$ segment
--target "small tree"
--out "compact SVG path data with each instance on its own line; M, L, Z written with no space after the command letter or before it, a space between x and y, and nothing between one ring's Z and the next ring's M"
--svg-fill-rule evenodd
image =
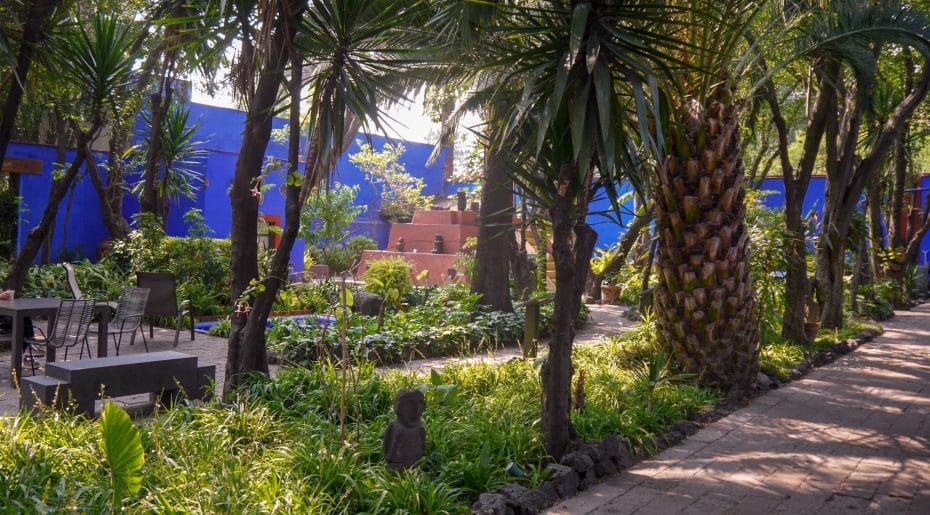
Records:
M381 186L381 198L380 215L389 221L397 223L409 222L416 210L429 209L433 199L422 194L425 184L423 180L406 173L405 165L399 161L405 150L403 145L386 143L381 152L375 152L369 144L358 141L359 152L349 156L350 162L360 167L372 184Z
M337 184L325 191L316 191L311 195L301 211L299 236L315 249L319 255L314 257L320 262L329 266L333 251L345 253L341 248L337 251L334 247L342 242L349 234L349 228L352 222L368 208L364 206L355 206L359 186L349 186L342 184Z

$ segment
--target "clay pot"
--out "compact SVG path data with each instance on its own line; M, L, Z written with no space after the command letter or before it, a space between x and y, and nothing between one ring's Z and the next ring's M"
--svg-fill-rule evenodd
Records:
M603 304L612 304L616 301L620 294L622 290L619 286L605 284L601 286L601 299Z

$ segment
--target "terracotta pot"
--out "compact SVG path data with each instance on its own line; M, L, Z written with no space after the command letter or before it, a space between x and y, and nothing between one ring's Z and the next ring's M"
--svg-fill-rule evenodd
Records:
M620 294L622 290L619 286L605 284L601 286L601 300L603 304L612 304L616 301Z

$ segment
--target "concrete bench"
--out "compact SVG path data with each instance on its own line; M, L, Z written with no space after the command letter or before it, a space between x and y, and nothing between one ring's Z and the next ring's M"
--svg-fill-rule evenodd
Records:
M66 406L69 401L73 402L77 413L94 416L95 401L102 396L113 397L149 393L152 401L162 405L169 405L184 396L193 399L207 399L212 396L212 385L215 375L215 366L198 366L196 356L171 351L47 363L46 375L23 378L21 390L21 407L33 409L40 403L58 408Z

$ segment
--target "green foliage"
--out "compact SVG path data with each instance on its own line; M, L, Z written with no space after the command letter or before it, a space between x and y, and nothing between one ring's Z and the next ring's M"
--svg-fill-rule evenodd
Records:
M510 479L505 469L512 462L527 472L526 484L533 487L545 478L546 451L539 423L540 382L537 369L529 362L517 361L501 364L452 365L425 376L402 372L378 373L370 363L349 369L350 402L346 404L347 434L340 436L341 366L327 361L308 368L284 368L273 379L255 375L238 394L234 403L176 407L150 418L137 434L145 453L145 469L138 494L125 499L123 509L132 512L201 512L390 513L465 513L480 492L492 490ZM24 414L0 419L0 438L10 443L0 457L0 497L11 511L111 512L111 475L100 466L101 456L94 444L100 436L98 423L70 415L35 417ZM575 370L586 370L586 408L572 415L583 439L618 434L638 443L664 430L669 423L715 399L715 393L691 385L667 383L655 388L652 410L647 410L632 371L621 364L619 345L597 344L575 349ZM393 399L399 389L424 387L427 407L422 420L427 433L427 453L418 471L398 474L385 471L381 448L382 433L394 418ZM458 298L464 292L438 293L434 297Z
M524 312L508 313L495 312L478 304L478 296L469 292L465 286L453 286L436 290L421 304L412 307L407 311L387 315L380 330L376 318L355 314L350 317L347 339L350 353L357 360L385 364L423 357L454 355L495 348L501 345L522 338ZM320 325L314 320L283 320L275 323L267 334L269 346L277 351L286 361L306 366L326 357L338 355L339 340L334 330ZM335 305L339 292L328 293L333 300L330 305ZM546 315L542 315L541 327L548 327Z
M112 503L114 513L118 511L126 495L133 496L138 493L142 485L142 468L144 464L144 452L138 428L134 425L125 411L112 402L107 402L102 412L100 421L102 436L102 445L111 480L113 492Z
M159 149L159 153L156 157L159 166L156 190L162 216L166 218L169 202L178 203L180 196L195 200L197 191L205 182L204 174L197 169L202 166L207 153L203 146L204 142L193 139L201 127L200 119L190 123L190 109L182 104L173 101L165 112L162 120ZM145 111L143 118L145 123L144 142L137 150L137 160L141 161L147 158L152 139L151 114ZM144 187L144 176L133 185L131 192L141 198Z
M300 236L308 242L308 250L314 262L329 266L331 273L337 274L351 269L358 261L360 242L353 247L341 243L349 235L348 227L367 208L354 205L359 186L349 186L342 184L336 184L324 191L318 191L311 195L301 212Z
M217 324L209 328L208 333L210 335L224 338L228 338L231 330L231 323L229 318L218 321Z
M331 274L337 275L347 271L354 272L359 264L364 250L375 250L379 247L373 239L363 236L356 236L348 240L344 245L338 244L328 246L324 248L313 246L308 247L307 251L312 262L327 265Z
M125 287L135 283L133 278L120 265L116 260L108 258L95 264L85 260L72 263L77 281L85 297L101 300L116 299ZM23 297L50 297L71 298L71 292L67 282L66 274L62 266L58 264L34 266L29 269L23 291ZM0 264L0 275L6 275L8 264Z
M182 238L167 236L156 219L147 213L137 217L138 229L131 232L128 239L114 242L113 252L106 260L113 260L133 275L135 271L158 272L171 272L177 279L180 299L191 298L197 315L225 314L230 303L228 288L229 282L231 245L229 240L203 237L203 229L195 226L192 237ZM188 214L195 219L197 214Z
M412 287L411 275L412 271L412 264L399 257L389 257L368 262L364 278L366 290L382 296L387 304L394 307L398 306L402 295L408 292Z
M854 338L860 333L867 330L879 333L883 330L878 324L859 319L850 319L844 324L844 328L839 330L821 329L814 341L809 344L797 344L785 341L779 337L767 342L762 346L760 356L760 368L765 374L787 377L794 366L801 361L817 351L830 349L836 344L846 340Z
M760 324L763 345L778 339L781 331L781 321L785 306L785 289L784 272L786 268L784 251L787 237L784 230L783 213L779 210L768 209L762 203L762 198L772 192L758 192L747 189L746 202L747 208L745 222L750 238L750 250L749 265L753 282L753 288L756 294L756 317ZM793 300L800 302L804 300Z
M421 194L426 185L422 179L408 175L400 159L405 150L402 144L393 145L387 142L381 152L374 151L370 145L359 140L357 144L360 148L359 152L349 156L350 162L360 168L366 175L371 184L380 187L380 213L386 220L397 223L410 222L415 211L429 209L432 203L432 198Z

